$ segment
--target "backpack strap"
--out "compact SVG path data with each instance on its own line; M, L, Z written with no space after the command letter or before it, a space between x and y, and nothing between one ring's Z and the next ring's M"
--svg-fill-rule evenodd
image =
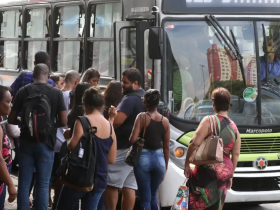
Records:
M89 132L90 126L91 128L90 124L89 124L86 116L78 116L77 119L79 119L82 125L84 133L85 133Z
M27 92L27 96L32 96L30 95L36 94L35 90L33 89L31 84L27 84L29 85L24 86L25 91Z

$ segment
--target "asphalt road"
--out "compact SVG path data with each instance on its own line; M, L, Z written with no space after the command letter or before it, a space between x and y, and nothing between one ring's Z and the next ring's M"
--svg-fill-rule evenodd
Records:
M276 203L278 204L270 204L254 205L237 205L227 204L224 209L225 210L280 210L280 203Z

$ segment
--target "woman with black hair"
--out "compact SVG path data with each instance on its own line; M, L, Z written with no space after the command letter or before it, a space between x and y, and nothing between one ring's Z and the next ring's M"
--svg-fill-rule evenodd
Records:
M95 140L97 148L97 170L96 183L97 183L94 187L94 196L92 192L86 192L75 189L70 186L64 185L60 195L57 210L66 210L73 209L77 202L81 199L81 210L96 210L100 199L107 185L108 165L114 163L116 156L116 150L117 150L115 133L111 123L110 123L101 115L105 102L104 97L97 88L91 87L84 92L83 99L83 104L85 112L85 115L89 122L91 127L96 127L97 131L95 135ZM67 146L70 151L74 151L84 133L84 130L82 126L81 122L78 118L75 122L74 128L70 131L68 130L64 132L64 136L67 141ZM113 120L117 114L116 108L110 108L109 113L111 119Z
M85 82L77 85L74 94L73 106L70 110L67 117L68 119L68 127L72 129L74 126L74 124L78 116L83 116L84 114L84 108L82 103L82 99L84 94L86 90L90 88L91 86L89 83Z
M17 195L17 191L9 174L8 168L12 161L11 154L11 147L9 139L8 139L6 134L1 125L0 127L0 148L2 155L0 155L0 194L2 194L4 188L4 184L6 184L8 188L9 197L8 202L12 202L16 199ZM0 85L0 116L7 116L11 112L12 104L12 98L8 88Z
M168 119L159 114L157 110L159 104L160 98L160 94L158 90L151 89L146 92L144 96L144 104L147 112L143 112L138 115L136 119L132 133L130 137L130 143L133 144L136 142L138 137L141 136L145 140L143 148L138 164L134 168L134 172L136 179L138 187L141 208L147 210L156 210L161 209L157 199L157 191L160 184L163 180L168 167L169 153L170 132L170 128ZM145 136L142 135L145 128Z
M105 104L105 108L103 114L106 119L109 119L108 111L111 106L117 107L121 100L122 100L123 96L122 91L122 87L121 82L115 81L111 81L108 85L104 92Z

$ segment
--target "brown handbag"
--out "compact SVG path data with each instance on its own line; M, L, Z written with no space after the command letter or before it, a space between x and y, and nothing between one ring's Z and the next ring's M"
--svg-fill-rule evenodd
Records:
M210 123L211 131L211 135L209 136L205 139L204 140L201 145L196 148L191 155L189 159L189 162L195 165L204 165L209 164L222 163L223 161L223 140L221 139L217 133L215 121L214 116L208 116L209 121Z

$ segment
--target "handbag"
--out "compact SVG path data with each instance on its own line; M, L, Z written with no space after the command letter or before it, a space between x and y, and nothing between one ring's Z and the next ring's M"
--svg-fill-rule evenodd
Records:
M209 164L222 163L223 161L223 140L219 136L217 133L214 117L215 116L208 116L209 122L210 120L211 135L209 136L205 139L204 140L201 145L196 148L191 155L189 159L189 162L195 165L204 165Z
M143 134L143 138L139 137L138 138L136 142L130 147L127 154L125 158L125 162L130 166L134 166L133 167L137 165L139 161L143 146L144 146L144 142L145 142L144 138L146 130L146 113L145 116L145 121ZM141 126L142 128L144 127L142 126ZM141 120L142 122L142 119Z
M186 185L187 178L184 182L182 185L180 185L175 198L174 203L170 210L183 210L181 209L187 210L188 208L189 193L189 189Z

